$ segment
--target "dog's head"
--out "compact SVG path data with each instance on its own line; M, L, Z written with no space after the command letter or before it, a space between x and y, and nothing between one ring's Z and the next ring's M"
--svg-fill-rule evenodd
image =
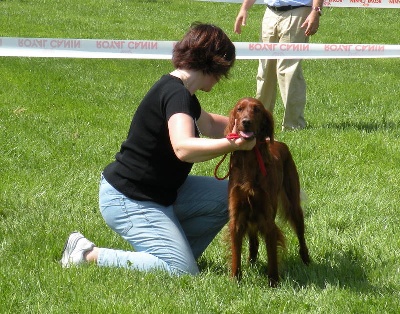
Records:
M245 139L251 139L255 137L258 141L265 141L268 137L272 143L274 140L274 123L272 115L269 111L265 109L262 103L258 99L248 97L240 99L230 113L228 126L225 131L226 134L230 133L234 128L236 121L236 133Z

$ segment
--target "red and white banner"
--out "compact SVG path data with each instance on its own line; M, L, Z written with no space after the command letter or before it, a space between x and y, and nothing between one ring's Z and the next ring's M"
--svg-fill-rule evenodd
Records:
M246 42L236 42L235 46L237 50L237 59L312 59L335 58L400 58L400 45L363 44L316 44L294 43L260 43L256 42L252 43Z
M348 7L369 8L395 8L399 9L400 7L400 0L324 0L323 6L328 7Z
M324 7L349 7L370 8L400 8L400 0L324 0ZM198 0L196 1L215 2L241 3L242 3L242 0ZM256 0L255 4L265 4L263 0Z
M70 58L99 58L132 59L171 59L175 41L129 40L83 39L41 38L28 38L0 37L0 57L47 57ZM400 58L400 45L366 44L317 44L295 43L271 43L249 42L235 42L237 59L275 59L279 58L290 59L311 59L334 58Z
M0 56L33 57L55 57L78 58L127 58L150 59L169 59L171 58L174 41L131 40L117 40L95 39L73 39L51 38L26 38L0 37Z

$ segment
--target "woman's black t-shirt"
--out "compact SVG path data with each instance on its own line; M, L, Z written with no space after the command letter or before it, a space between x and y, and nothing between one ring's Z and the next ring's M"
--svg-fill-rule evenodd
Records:
M116 155L116 160L105 168L103 174L107 181L115 188L129 198L140 200L151 200L166 206L171 204L175 201L178 189L188 176L193 164L181 161L176 157L169 138L168 121L171 116L176 113L186 113L192 117L197 138L199 134L195 121L200 117L201 109L197 96L190 94L179 78L169 75L164 75L151 88L138 107L133 117L127 138L122 144L120 150Z

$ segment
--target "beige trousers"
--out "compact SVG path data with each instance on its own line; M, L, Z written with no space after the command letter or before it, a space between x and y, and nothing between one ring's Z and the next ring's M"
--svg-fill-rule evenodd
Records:
M307 125L304 116L304 112L306 101L306 83L303 74L300 59L267 59L265 60L260 60L257 75L257 89L256 98L260 100L269 111L273 112L275 106L277 93L277 84L279 87L284 107L284 115L281 128L290 130L303 128ZM262 23L262 41L268 43L308 43L308 37L304 34L305 30L301 27L310 12L310 7L303 7L283 12L275 12L267 8L264 15Z

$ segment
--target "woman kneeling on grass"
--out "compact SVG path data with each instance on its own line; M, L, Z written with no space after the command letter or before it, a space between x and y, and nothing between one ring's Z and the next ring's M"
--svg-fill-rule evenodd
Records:
M241 139L227 140L224 136L224 130L228 122L228 117L205 112L194 93L199 90L209 92L222 76L226 77L235 60L235 46L221 29L213 25L196 23L192 26L180 42L174 47L172 60L175 70L159 79L149 91L142 101L133 117L127 139L123 142L115 160L104 169L101 180L99 195L100 211L107 225L132 245L134 251L124 251L97 247L78 232L71 233L65 245L61 261L63 267L67 267L85 262L96 262L99 266L122 267L144 271L163 270L176 275L189 274L196 275L199 271L196 261L228 220L227 199L227 181L219 181L211 177L189 175L193 163L205 161L236 150L252 150L256 140L248 141ZM200 138L201 134L208 138Z

